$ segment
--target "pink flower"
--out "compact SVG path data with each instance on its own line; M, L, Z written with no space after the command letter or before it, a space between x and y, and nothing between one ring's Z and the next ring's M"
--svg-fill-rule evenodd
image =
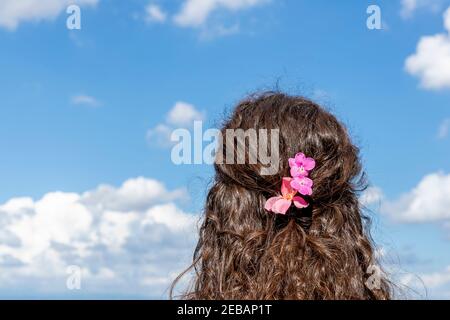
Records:
M284 177L282 181L281 192L282 195L280 196L270 198L266 201L265 208L266 210L271 211L275 213L282 214L286 214L292 203L298 208L304 208L308 206L308 204L306 200L299 196L295 196L297 192L291 185L293 181L293 178Z
M295 157L296 158L289 158L289 165L291 169L290 172L292 177L296 178L294 177L308 176L310 170L311 171L315 166L315 161L313 158L307 157L302 153L297 153Z
M294 179L290 182L290 186L301 194L304 195L308 195L308 196L312 194L312 190L313 182L312 180L308 178L303 176L299 176L299 177L292 178Z

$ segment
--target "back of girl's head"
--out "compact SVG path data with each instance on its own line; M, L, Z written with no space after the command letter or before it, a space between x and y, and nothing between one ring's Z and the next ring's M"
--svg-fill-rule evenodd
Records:
M268 165L257 154L257 162L233 163L218 161L215 165L215 179L208 193L198 242L194 255L193 267L195 271L192 286L183 297L193 299L389 299L391 294L389 283L380 274L375 286L366 284L372 274L369 268L376 263L372 244L367 228L368 219L361 212L356 192L364 188L358 150L352 143L344 126L331 114L316 104L304 98L277 93L263 93L240 102L222 128L223 140L218 156L226 157L227 148L243 147L234 140L227 143L226 131L230 129L255 130L258 138L262 138L260 129L266 129L269 136L265 152L273 152L273 141L270 136L277 133L277 171L272 174L264 174L262 169ZM279 195L282 178L290 175L288 160L300 152L315 159L316 165L309 175L314 183L313 193L308 199L308 207L299 209L292 205L284 215L271 213L264 208L267 199ZM245 159L250 160L251 142L247 141Z

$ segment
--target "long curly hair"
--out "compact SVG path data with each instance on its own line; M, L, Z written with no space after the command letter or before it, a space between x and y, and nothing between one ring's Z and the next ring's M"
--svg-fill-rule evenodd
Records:
M222 128L224 138L226 129L279 129L279 171L273 175L261 175L261 161L256 164L238 164L216 163L214 181L208 193L197 246L194 253L192 265L175 280L169 293L172 298L174 287L183 275L193 270L194 276L188 289L180 297L186 299L251 299L255 300L280 299L390 299L392 294L391 285L384 273L377 274L378 286L365 285L371 276L370 266L377 265L374 245L369 232L370 220L362 211L357 194L366 188L365 176L362 172L358 148L353 144L345 127L330 113L320 106L305 98L276 92L267 92L262 94L253 95L240 102ZM310 204L306 209L298 209L293 206L286 215L277 215L264 210L264 204L268 198L279 194L282 177L289 176L288 158L293 157L298 151L316 159L316 167L310 175L314 182L314 193L309 200ZM226 139L222 139L222 150L226 149Z

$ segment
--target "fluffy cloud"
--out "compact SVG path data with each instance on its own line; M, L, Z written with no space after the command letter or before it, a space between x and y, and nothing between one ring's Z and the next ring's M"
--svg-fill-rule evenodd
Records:
M446 31L445 33L421 37L417 46L416 53L407 58L405 64L406 71L412 75L419 77L421 86L427 89L439 89L450 88L450 6L444 14L444 24Z
M166 21L167 15L158 5L151 3L146 7L146 17L147 21L151 22L155 22L162 23Z
M198 111L193 105L185 102L177 102L169 112L167 116L167 123L177 126L182 126L191 125L195 121L199 121L203 120L204 116L202 112Z
M255 6L268 1L266 0L196 0L185 0L180 11L174 16L174 22L178 25L184 27L198 27L204 24L212 13L217 10L222 9L230 11L237 11Z
M149 207L152 204L159 201L169 201L178 200L186 198L186 193L184 189L179 189L172 191L168 191L161 182L154 180L141 177L125 181L120 188L115 188L109 185L100 185L94 190L83 193L83 202L89 205L101 205L101 209L114 210L121 210L119 211L130 210L138 211Z
M66 9L70 4L93 6L97 4L99 0L19 0L2 0L0 3L0 26L14 31L21 22L30 21L38 21L52 19L56 17Z
M117 296L126 295L159 298L166 297L166 290L177 273L187 265L195 242L197 217L180 209L176 203L176 199L187 198L185 189L168 190L158 181L141 177L126 181L118 188L107 185L101 185L97 188L80 194L74 193L52 192L35 201L27 197L11 199L0 206L0 296L9 297L9 287L14 287L16 291L33 292L38 296L56 294L69 297L74 294L89 296L108 294ZM67 267L72 265L80 266L82 273L82 289L77 294L66 289Z
M404 194L398 199L394 201L387 200L383 202L382 211L386 213L395 220L400 222L415 223L425 222L450 221L450 174L438 173L434 173L426 176L422 179L416 187L409 192Z
M165 120L165 123L161 123L152 128L147 131L146 138L149 143L154 145L163 146L169 146L173 144L170 140L171 134L174 129L182 127L183 128L189 128L193 126L194 121L202 121L205 117L205 113L196 109L194 105L184 102L180 101L175 103L175 104L168 113Z

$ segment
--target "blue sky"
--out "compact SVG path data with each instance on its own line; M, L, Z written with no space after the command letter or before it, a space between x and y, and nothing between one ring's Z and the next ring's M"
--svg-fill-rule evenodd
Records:
M164 298L171 278L188 263L195 240L195 213L200 212L212 168L205 165L174 166L170 158L170 144L164 142L168 131L201 118L207 127L214 127L237 101L254 90L271 89L276 85L290 93L307 95L328 107L346 123L355 141L361 148L363 161L373 187L367 202L374 215L374 234L389 268L401 282L425 291L416 281L419 276L426 285L428 297L450 299L450 182L450 55L449 18L443 18L450 1L442 0L371 1L213 0L209 2L194 0L163 1L63 0L29 1L22 7L16 4L22 1L2 0L0 4L0 175L0 297ZM65 9L72 2L81 7L81 30L67 30ZM82 270L82 289L67 290L67 265L78 265ZM366 8L373 4L380 6L383 29L368 30ZM180 120L174 109L178 108L188 118ZM174 227L168 216L179 221Z

